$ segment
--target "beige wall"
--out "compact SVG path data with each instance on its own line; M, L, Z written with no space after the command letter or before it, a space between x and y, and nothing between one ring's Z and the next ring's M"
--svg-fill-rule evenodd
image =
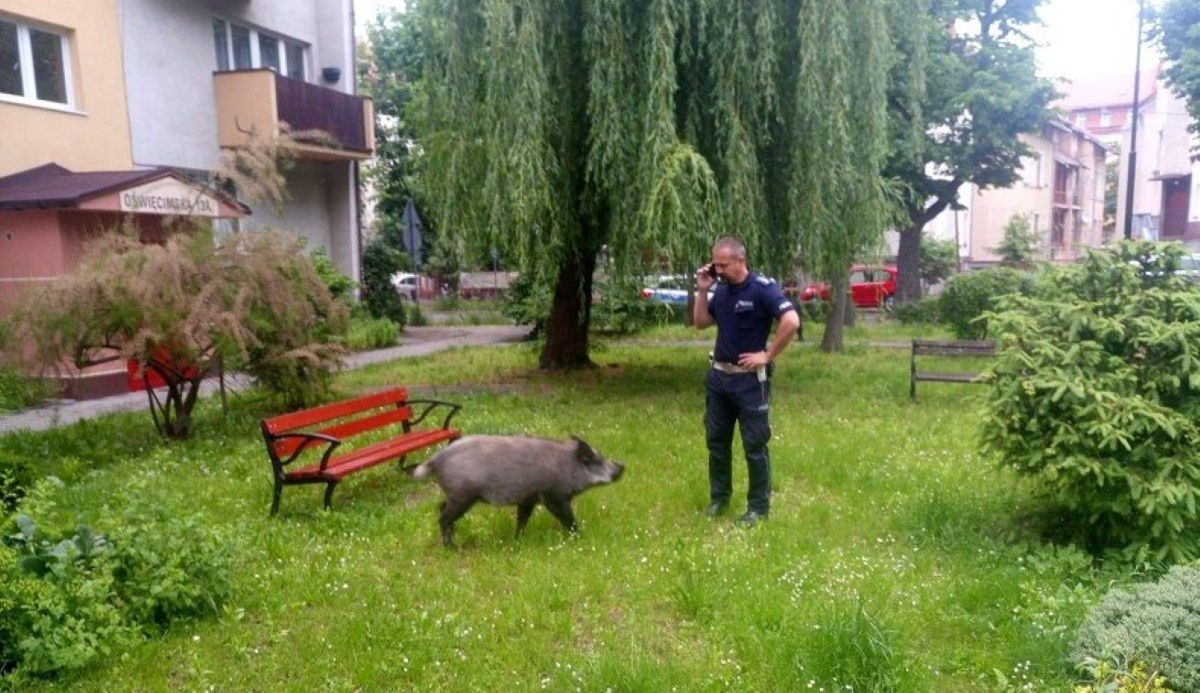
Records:
M0 0L0 16L60 31L67 36L70 48L74 108L68 111L0 101L0 131L5 139L0 157L0 176L55 161L71 170L126 170L132 168L131 144L126 105L118 16L118 0Z
M995 262L1000 259L993 250L1003 239L1005 226L1014 215L1023 214L1028 216L1031 228L1040 238L1040 257L1046 260L1069 260L1082 256L1084 247L1099 247L1104 244L1103 224L1105 150L1101 146L1077 133L1058 130L1065 152L1079 162L1077 186L1079 192L1080 218L1077 236L1068 226L1062 246L1052 247L1050 242L1054 213L1055 147L1050 138L1052 126L1048 126L1040 136L1022 136L1022 141L1040 156L1040 176L1028 165L1021 171L1022 177L1011 188L1003 189L975 190L971 202L969 259L973 262Z
M1025 214L1029 216L1030 225L1044 238L1048 235L1051 221L1050 212L1052 206L1054 169L1053 150L1051 143L1042 137L1030 137L1022 136L1022 140L1034 151L1041 154L1040 166L1041 170L1040 181L1020 179L1012 187L1004 189L975 189L970 222L970 244L969 259L974 262L997 262L1000 258L993 250L1003 239L1005 226L1014 215Z

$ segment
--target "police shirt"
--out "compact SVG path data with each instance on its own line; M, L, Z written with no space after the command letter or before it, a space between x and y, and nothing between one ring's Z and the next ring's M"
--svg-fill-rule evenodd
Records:
M714 292L708 303L708 310L718 326L714 356L717 361L736 363L740 354L765 351L772 320L796 308L774 281L750 273L740 284L732 285L722 282L718 283Z

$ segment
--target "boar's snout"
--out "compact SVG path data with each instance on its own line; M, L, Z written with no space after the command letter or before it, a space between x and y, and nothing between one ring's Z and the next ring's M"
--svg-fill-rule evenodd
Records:
M611 481L615 482L620 479L623 474L625 470L625 466L620 463L616 462L612 462L613 468L611 475Z

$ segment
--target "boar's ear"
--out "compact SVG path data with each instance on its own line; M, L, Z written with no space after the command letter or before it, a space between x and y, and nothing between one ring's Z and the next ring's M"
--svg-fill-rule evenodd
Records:
M575 457L580 463L585 465L592 464L596 461L597 455L590 445L580 438L573 435L569 437L576 443L575 453Z

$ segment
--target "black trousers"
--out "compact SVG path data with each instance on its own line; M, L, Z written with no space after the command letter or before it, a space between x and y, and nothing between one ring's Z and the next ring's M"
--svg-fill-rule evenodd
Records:
M747 509L765 515L770 511L770 464L768 446L771 434L768 415L769 409L770 381L760 382L756 374L730 374L710 368L706 383L706 436L709 458L710 501L715 502L728 502L732 494L732 442L735 422L739 426L748 469Z

